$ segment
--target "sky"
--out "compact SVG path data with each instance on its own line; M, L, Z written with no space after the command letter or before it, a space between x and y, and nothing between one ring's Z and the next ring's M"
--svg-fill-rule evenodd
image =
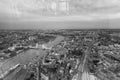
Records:
M53 11L56 11L56 5L50 5L54 3L50 2L47 2L49 3L44 2L44 0L0 0L0 29L61 29L76 28L81 29L86 28L84 29L91 28L119 28L120 22L120 0L73 0L72 5L75 5L74 10L78 11L78 14L66 15L59 15L49 16L48 14L46 15L42 15L42 10L48 8L50 8L50 6Z

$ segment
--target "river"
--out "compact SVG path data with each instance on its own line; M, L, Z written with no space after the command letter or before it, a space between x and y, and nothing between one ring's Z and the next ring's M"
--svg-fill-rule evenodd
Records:
M25 64L29 64L27 63L31 62L34 57L39 56L41 57L45 55L47 53L43 50L41 49L43 48L38 48L40 49L31 49L25 52L21 53L14 57L10 59L5 61L0 67L0 74L2 74L9 70L10 68L18 64L24 65ZM60 36L57 36L55 40L47 44L50 46L52 46L57 45L60 41L64 40L64 37Z

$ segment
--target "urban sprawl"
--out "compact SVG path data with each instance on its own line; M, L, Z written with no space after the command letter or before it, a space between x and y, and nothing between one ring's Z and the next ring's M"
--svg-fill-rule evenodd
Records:
M0 80L120 80L120 30L116 30L102 29L104 30L94 29L87 30L81 29L83 30L75 29L62 29L60 30L0 30Z

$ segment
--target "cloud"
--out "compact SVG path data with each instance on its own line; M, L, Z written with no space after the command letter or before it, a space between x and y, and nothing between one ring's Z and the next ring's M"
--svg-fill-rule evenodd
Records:
M78 15L74 15L74 14L61 17L57 16L51 16L53 17L46 16L42 16L42 14L44 14L48 15L52 13L47 13L51 11L51 9L49 7L51 6L51 2L49 1L50 2L45 2L42 0L0 0L0 12L1 16L10 17L9 19L12 19L12 17L16 17L21 20L26 21L35 21L44 20L42 21L49 20L54 20L52 21L56 20L60 21L69 20L84 20L82 21L88 20L86 21L93 20L109 19L113 19L120 18L120 0L74 0L76 1L72 0L73 1L71 6L74 7L74 10L78 11ZM45 12L46 10L46 14Z

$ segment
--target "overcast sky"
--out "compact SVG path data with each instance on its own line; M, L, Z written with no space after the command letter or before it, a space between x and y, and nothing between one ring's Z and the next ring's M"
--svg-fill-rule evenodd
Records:
M0 0L0 29L39 29L56 29L73 28L119 28L120 22L120 0L82 0L78 1L80 2L79 6L80 4L81 13L78 14L80 15L76 15L58 16L42 16L41 17L40 12L41 14L40 9L46 7L43 5L48 5L47 3L37 2L43 0Z

